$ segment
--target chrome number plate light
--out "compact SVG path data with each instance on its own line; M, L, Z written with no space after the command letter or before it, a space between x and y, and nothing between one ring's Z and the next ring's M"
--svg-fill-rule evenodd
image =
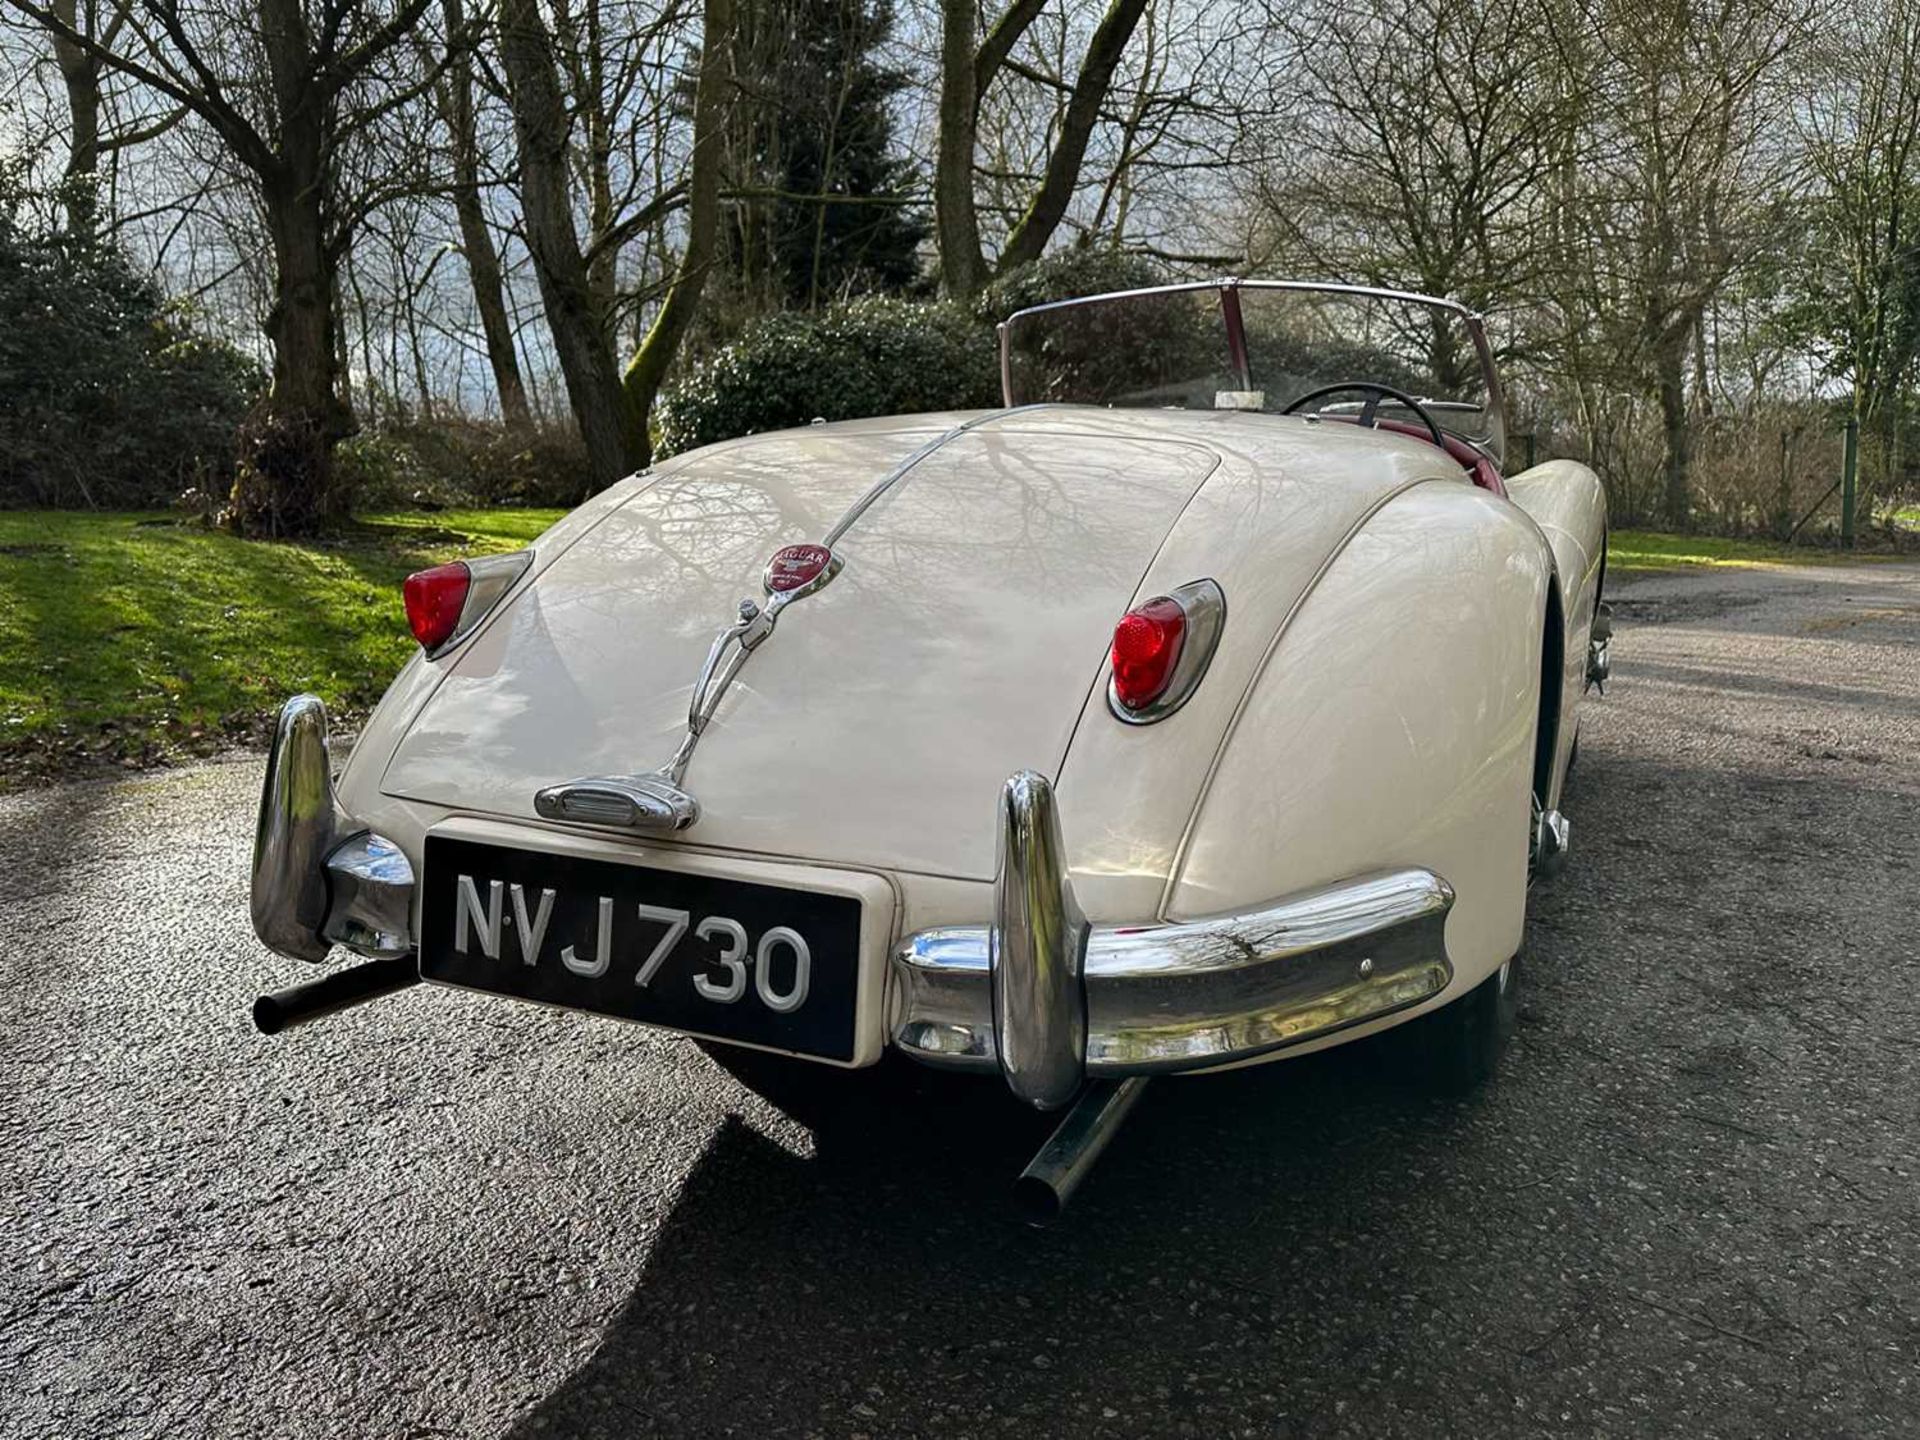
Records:
M551 820L652 833L682 831L697 822L700 812L698 800L684 785L686 771L698 742L750 653L770 637L784 607L821 589L837 575L844 564L828 545L798 542L777 550L764 569L762 582L769 599L764 607L747 597L739 603L736 620L716 635L691 694L686 730L674 755L656 770L632 775L584 777L541 789L535 796L536 813Z

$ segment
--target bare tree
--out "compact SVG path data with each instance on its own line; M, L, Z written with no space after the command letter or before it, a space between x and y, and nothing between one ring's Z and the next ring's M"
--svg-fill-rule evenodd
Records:
M68 212L70 230L77 235L91 235L96 229L102 98L101 89L102 62L98 56L73 40L61 29L54 29L50 38L67 101L69 129L69 155L64 174L64 202ZM88 4L83 16L76 0L53 0L53 11L67 31L77 31L83 21L90 32L94 27L94 5Z
M714 259L729 77L726 72L727 39L733 23L732 0L706 0L694 105L693 145L687 184L687 236L675 275L653 324L626 367L622 379L626 404L636 436L635 463L645 465L651 457L648 423L658 392L691 324Z
M343 194L340 150L427 89L432 79L391 64L431 0L320 0L311 18L299 0L263 0L256 10L186 9L170 0L108 0L110 20L93 32L79 28L49 0L4 0L82 54L166 97L198 118L252 177L273 254L273 297L266 328L275 349L271 389L242 461L231 508L237 525L251 533L303 532L339 512L346 502L332 484L331 449L352 429L352 416L338 396L335 296L337 262L357 225L381 197L381 187Z
M684 185L659 182L649 197L639 201L640 167L636 165L625 193L617 193L611 167L616 130L643 144L650 126L665 126L670 96L657 95L637 113L628 106L638 81L632 64L614 74L594 60L601 46L572 37L562 46L534 0L501 0L501 50L519 150L521 199L525 233L572 411L587 447L593 482L602 486L645 464L650 452L647 424L653 397L682 340L710 267L718 198L716 131L728 86L724 38L731 21L730 0L707 0L695 97L691 153ZM685 246L654 323L623 376L615 357L618 253L630 240L681 207L687 211ZM575 176L585 168L588 240L580 238ZM671 40L666 11L650 39ZM575 130L576 119L584 133L584 162ZM560 6L555 17L574 24L572 13ZM597 26L591 4L584 18Z
M1799 329L1822 355L1827 369L1845 380L1851 391L1851 411L1864 431L1884 430L1879 437L1889 469L1897 464L1898 399L1920 361L1920 6L1913 0L1850 0L1832 7L1820 32L1798 121L1808 167L1821 188L1810 207L1812 225L1803 278Z
M1690 373L1708 312L1738 274L1777 241L1785 216L1780 169L1789 157L1765 144L1779 96L1769 87L1805 19L1799 12L1733 0L1693 0L1675 6L1652 0L1615 0L1600 30L1608 95L1598 156L1590 157L1596 183L1576 213L1608 242L1609 262L1626 276L1637 340L1660 408L1664 449L1663 513L1668 524L1685 529L1692 522Z
M1292 94L1276 97L1278 139L1268 148L1279 158L1256 176L1255 199L1269 258L1308 274L1451 296L1483 312L1512 303L1539 285L1548 256L1537 201L1542 181L1573 140L1571 89L1556 80L1564 15L1531 0L1363 0L1355 7L1279 15L1276 29L1290 48ZM1463 388L1476 368L1457 327L1435 313L1426 340L1428 372L1449 392Z
M611 345L575 224L570 167L570 122L556 67L552 38L537 0L501 0L501 60L509 83L520 162L520 192L527 247L533 260L550 332L596 485L605 485L627 473L639 439L630 424Z
M471 57L463 44L456 43L435 93L450 140L452 199L461 238L461 245L483 331L487 356L505 423L521 428L530 423L529 402L518 359L513 328L506 306L499 254L485 208ZM469 29L461 0L441 0L448 36L464 37Z
M944 285L951 294L970 295L991 273L984 256L974 184L981 106L990 86L1007 70L1015 48L1044 10L1046 0L1014 0L982 37L978 34L975 0L942 0L939 124L934 186L936 221ZM1047 158L1024 208L1001 249L996 268L1005 270L1039 257L1058 229L1078 185L1093 130L1103 117L1115 73L1147 5L1147 0L1111 0L1088 41L1075 79L1053 129Z

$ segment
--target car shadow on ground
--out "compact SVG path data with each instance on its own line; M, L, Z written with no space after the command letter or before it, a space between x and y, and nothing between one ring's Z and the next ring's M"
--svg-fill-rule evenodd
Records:
M1911 1155L1912 1051L1885 1042L1918 1024L1892 980L1906 912L1884 877L1913 874L1912 798L1782 752L1779 766L1701 767L1638 760L1599 731L1569 786L1575 866L1531 897L1519 1035L1496 1083L1464 1101L1439 1098L1417 1084L1397 1034L1231 1075L1156 1081L1057 1228L1033 1232L1012 1217L1007 1187L1049 1128L990 1081L917 1080L903 1096L855 1104L814 1143L745 1094L711 1134L659 1224L633 1240L647 1257L590 1355L518 1418L512 1436L690 1435L1503 1434L1605 1431L1595 1394L1639 1396L1678 1433L1765 1433L1786 1412L1822 1433L1880 1433L1897 1400L1863 1384L1816 1396L1809 1374L1860 1349L1832 1320L1889 1289L1832 1260L1834 1227L1879 1254L1901 1253L1913 1220L1885 1168ZM1880 836L1882 867L1862 867L1837 835Z
M1190 1380L1210 1332L1193 1315L1228 1308L1249 1333L1270 1334L1288 1305L1289 1272L1336 1269L1361 1246L1367 1285L1393 1285L1394 1247L1380 1238L1419 1233L1434 1150L1409 1167L1405 1136L1458 1130L1480 1103L1439 1101L1408 1085L1398 1049L1365 1043L1278 1067L1152 1087L1059 1226L1037 1232L1014 1219L1009 1184L1051 1127L988 1081L938 1081L893 1105L858 1105L803 1155L762 1130L750 1103L717 1130L672 1205L638 1285L588 1361L521 1419L514 1436L658 1433L960 1433L1025 1414L1045 1433L1061 1433L1078 1407L1096 1429L1106 1401L1127 1393L1174 1396Z

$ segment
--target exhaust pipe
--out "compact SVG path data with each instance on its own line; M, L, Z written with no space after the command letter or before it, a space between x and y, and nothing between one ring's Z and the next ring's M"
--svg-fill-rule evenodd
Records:
M1139 1075L1120 1082L1097 1081L1087 1086L1049 1139L1014 1184L1013 1195L1016 1211L1027 1224L1041 1228L1056 1221L1145 1089L1149 1076Z
M409 955L350 966L305 983L257 997L251 1015L259 1032L270 1036L305 1023L414 986L422 981L415 956Z

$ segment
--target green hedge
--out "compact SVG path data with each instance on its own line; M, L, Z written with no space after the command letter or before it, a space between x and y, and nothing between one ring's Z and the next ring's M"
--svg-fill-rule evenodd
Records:
M343 442L336 452L335 465L358 510L484 506L572 506L591 494L590 471L583 443L571 428L520 428L456 417L367 429Z
M1108 250L1071 250L1033 262L992 281L975 296L971 306L975 319L991 327L1019 309L1073 298L1168 283L1171 278L1158 263L1137 254Z
M659 455L665 456L733 437L828 420L998 405L1001 397L995 324L1016 309L1057 299L1157 283L1165 277L1152 263L1135 256L1104 252L1073 252L1036 262L990 284L967 305L868 298L815 311L782 313L754 322L735 340L671 385L656 410Z
M998 399L998 375L992 333L954 305L869 298L816 311L779 314L752 323L740 337L672 387L658 408L659 452L664 456L736 436L806 424L816 417L831 420L991 405Z

